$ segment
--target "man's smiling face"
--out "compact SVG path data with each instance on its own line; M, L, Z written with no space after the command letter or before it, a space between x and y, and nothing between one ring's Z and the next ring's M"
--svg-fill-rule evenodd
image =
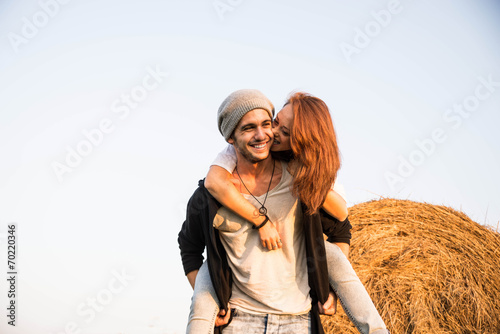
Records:
M268 112L263 109L254 109L244 115L241 119L228 142L234 145L235 149L247 160L252 163L256 163L264 160L268 157L271 146L273 142L272 121Z

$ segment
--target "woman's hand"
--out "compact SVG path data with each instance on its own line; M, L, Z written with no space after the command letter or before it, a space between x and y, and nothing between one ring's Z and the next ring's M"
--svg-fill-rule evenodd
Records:
M227 313L224 309L220 310L216 317L215 322L215 327L219 327L227 324L229 321L231 313L231 310L228 306L228 310Z
M337 307L337 297L335 293L336 292L330 291L329 296L326 302L322 306L322 304L318 302L319 313L325 315L333 315L336 313Z
M262 244L263 247L268 249L271 250L276 250L282 248L282 244L281 239L277 230L274 224L270 221L269 222L259 229L258 230Z

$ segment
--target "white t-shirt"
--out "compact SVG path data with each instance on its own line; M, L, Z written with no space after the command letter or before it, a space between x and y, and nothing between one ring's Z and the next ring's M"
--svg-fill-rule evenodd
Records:
M229 144L225 149L220 152L212 163L212 165L216 165L221 167L228 171L229 173L233 173L236 166L237 159L235 150L233 145ZM337 193L347 202L347 198L344 186L337 182L332 185L332 189Z
M230 301L231 306L248 313L263 314L303 314L308 312L311 307L310 288L308 282L307 260L303 227L303 214L297 198L293 196L290 190L293 178L287 171L287 163L281 161L282 175L279 184L269 191L265 204L269 217L280 234L283 248L270 251L262 246L258 231L252 228L252 224L225 207L221 207L214 218L213 225L219 232L220 238L228 256L228 261L233 273L233 282L232 295ZM258 207L258 202L250 195L242 194L249 202ZM262 204L266 194L256 197Z

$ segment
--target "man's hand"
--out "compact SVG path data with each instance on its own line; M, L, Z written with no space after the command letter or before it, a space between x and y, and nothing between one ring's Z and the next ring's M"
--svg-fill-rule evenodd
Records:
M330 315L330 316L335 314L337 309L337 297L335 293L331 291L330 290L329 296L327 300L323 306L322 304L318 302L319 309L319 313L322 314L326 315Z
M224 325L228 323L230 318L231 313L231 309L229 307L227 314L225 310L220 310L216 318L215 323L215 327L219 327Z
M258 230L261 241L263 247L268 249L271 250L276 250L282 248L282 243L278 232L276 228L273 223L269 220L264 226L259 229Z
M195 283L197 275L199 270L197 269L198 270L194 270L187 274L187 277L189 282L193 289L194 290Z

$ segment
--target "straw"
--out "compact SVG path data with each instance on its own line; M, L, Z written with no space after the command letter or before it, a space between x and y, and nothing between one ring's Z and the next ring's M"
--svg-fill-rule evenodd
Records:
M350 261L367 290L392 334L412 333L416 334L467 333L500 333L500 234L471 220L464 214L448 207L415 202L408 200L382 199L354 205L349 211L349 218L353 226L353 236L350 252ZM359 333L339 306L339 313L332 317L323 316L322 320L327 333Z

